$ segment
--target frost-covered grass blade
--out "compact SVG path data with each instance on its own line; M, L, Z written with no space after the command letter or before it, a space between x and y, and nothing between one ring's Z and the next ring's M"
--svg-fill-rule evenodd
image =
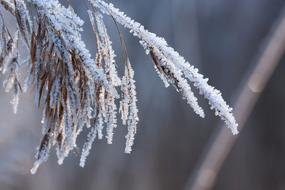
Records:
M122 25L138 38L146 53L150 55L155 69L166 86L172 85L200 117L205 118L204 110L199 106L197 98L192 90L190 85L194 86L209 102L211 108L215 110L216 115L220 116L231 130L233 134L237 134L237 124L230 108L222 97L221 92L208 84L208 80L195 68L167 44L165 40L148 31L139 23L133 20L111 4L107 4L102 0L89 0L91 10L87 10L96 40L97 52L90 52L82 39L82 34L84 21L79 18L71 6L65 7L57 0L0 0L1 5L15 18L17 31L13 35L7 27L2 13L0 13L0 71L6 77L3 84L6 92L13 92L13 98L11 102L16 113L22 86L25 92L29 89L34 89L34 104L42 110L42 138L36 154L34 165L30 172L34 174L42 163L46 161L52 148L56 149L56 154L58 158L58 164L62 164L64 160L73 150L78 148L77 140L82 131L89 130L86 141L83 146L79 165L84 168L94 140L106 138L109 145L113 142L113 135L117 126L117 115L119 110L123 125L127 126L125 153L131 153L133 147L139 119L138 115L137 96L133 67L126 51L125 42L122 47L126 54L124 66L124 73L120 74L117 70L119 64L115 62L115 52L113 48L112 41L105 24L103 14L109 15L114 21L118 30L117 22ZM21 56L20 48L23 42L30 55ZM21 85L20 70L24 70L26 78ZM96 53L96 57L92 58L91 53ZM122 43L122 34L119 30L120 38Z

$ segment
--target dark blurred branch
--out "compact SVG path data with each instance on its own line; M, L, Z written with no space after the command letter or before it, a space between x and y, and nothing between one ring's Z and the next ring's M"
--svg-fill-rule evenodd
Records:
M248 118L271 76L276 68L284 52L285 46L285 10L283 10L281 16L273 27L271 32L255 66L249 74L245 78L245 82L236 101L234 108L236 118L239 124L239 130L242 131ZM209 190L214 186L217 176L221 168L231 149L239 136L232 136L226 127L219 127L210 140L208 145L203 153L201 161L202 161L194 172L194 175L190 177L184 189L187 190Z

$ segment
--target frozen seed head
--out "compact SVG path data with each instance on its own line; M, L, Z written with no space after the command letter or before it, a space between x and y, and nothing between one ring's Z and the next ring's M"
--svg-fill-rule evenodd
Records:
M111 16L116 25L120 24L129 30L131 34L137 37L145 52L152 59L154 68L166 87L171 86L177 91L198 116L204 118L205 114L194 93L192 87L196 88L203 97L208 100L211 109L222 119L234 135L238 133L236 121L230 108L223 98L221 92L208 84L208 79L201 74L177 52L167 44L166 40L147 30L139 23L129 17L118 9L102 0L89 0L91 10L87 10L96 40L97 49L95 58L91 58L91 53L87 48L81 36L84 22L71 7L65 7L57 0L1 0L0 4L16 18L17 30L13 35L6 26L2 14L0 14L0 71L5 77L3 85L6 92L13 93L12 103L14 112L16 112L22 90L34 89L35 106L42 110L42 137L31 173L35 174L40 165L47 160L51 149L55 147L59 165L63 163L65 158L77 147L77 137L85 130L89 131L86 141L82 148L79 166L84 167L92 146L96 139L106 139L108 144L113 143L113 135L117 126L117 112L120 113L122 122L127 128L125 153L131 153L133 146L139 120L138 113L137 96L134 71L127 53L127 49L120 31L120 39L124 55L124 72L121 76L117 69L115 59L116 55L105 23L103 14ZM20 56L19 48L21 43L25 43L25 48L29 51L29 55ZM24 85L19 81L20 71L25 70ZM31 16L31 12L27 7L33 7L33 20Z

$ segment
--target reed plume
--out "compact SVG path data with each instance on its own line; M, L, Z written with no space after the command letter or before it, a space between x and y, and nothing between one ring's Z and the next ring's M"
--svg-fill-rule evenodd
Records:
M7 76L3 86L7 92L12 91L13 95L12 103L16 113L20 93L29 89L34 89L35 105L42 110L42 139L38 148L34 165L30 172L34 174L42 163L48 159L50 149L55 147L59 164L62 164L64 160L77 145L77 137L84 130L89 130L86 142L83 146L80 161L80 166L84 167L87 157L96 138L102 139L106 136L107 142L111 145L114 131L117 126L117 111L121 114L122 123L127 126L128 130L126 137L125 153L131 153L139 119L138 114L135 79L131 62L126 53L124 65L125 69L123 76L119 75L115 61L115 52L112 46L112 42L105 24L103 14L110 16L115 22L126 28L136 37L152 59L155 70L166 86L173 86L200 117L204 118L205 114L191 88L190 83L208 100L211 108L215 110L215 114L221 117L233 134L237 134L237 124L230 108L222 97L221 92L208 84L208 80L195 68L167 44L165 40L148 31L140 24L131 19L118 9L102 0L89 0L89 8L88 13L96 39L97 50L95 59L91 57L90 53L81 37L84 21L79 18L71 6L65 7L57 0L1 0L0 2L6 10L14 16L17 22L17 32L12 35L6 26L4 18L1 13L1 43L0 70ZM24 43L29 52L26 61L19 60L19 43ZM22 85L18 77L20 69L24 64L27 76ZM116 101L120 100L120 105L117 109Z

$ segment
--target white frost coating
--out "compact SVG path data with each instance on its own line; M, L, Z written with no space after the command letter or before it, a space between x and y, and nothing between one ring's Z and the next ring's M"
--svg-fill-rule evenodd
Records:
M6 55L3 61L3 67L1 67L3 74L7 74L7 76L3 83L4 88L5 92L9 92L12 90L13 94L13 98L10 102L13 106L13 111L16 115L19 101L20 89L21 91L20 85L17 74L18 72L18 64L19 66L18 60L19 56L18 55L18 45L19 37L19 33L18 29L12 39L10 39L7 45L8 47L7 46L8 55Z
M107 79L110 85L116 87L121 85L121 81L117 73L115 62L115 55L110 38L103 20L103 16L97 11L93 12L89 11L88 12L93 29L96 35L98 49L97 56L101 58L99 61L103 61L104 64L102 64L107 77ZM106 91L105 100L105 121L107 125L106 129L107 133L107 143L112 145L113 137L113 132L117 125L117 117L116 119L117 111L117 107L115 103L115 100L118 95L114 96L115 95ZM101 136L101 132L98 132L100 138Z
M51 108L56 108L56 107L58 100L58 99L60 92L59 93L60 87L60 81L58 77L56 77L52 84L52 86L50 94L50 102L49 104Z
M159 76L161 80L162 80L165 86L165 88L168 88L170 85L168 81L165 76L161 73L155 65L154 66L155 70Z
M50 138L49 134L46 134L44 138L45 141L42 147L39 147L36 155L36 159L37 159L34 163L32 169L30 170L31 174L35 174L37 171L39 167L43 162L47 161L47 160L49 156L50 145L49 138Z
M89 154L92 147L92 145L96 138L97 133L99 128L102 128L103 122L102 117L98 117L95 122L94 126L92 127L90 132L89 132L87 140L84 145L82 151L80 159L80 166L83 167L85 166L86 160Z
M100 69L95 65L90 53L85 44L82 40L80 32L82 32L82 26L84 22L74 13L72 9L66 8L61 5L57 0L30 0L28 1L35 5L40 13L47 18L47 20L54 31L61 31L61 37L65 40L65 44L68 49L74 49L79 55L83 62L83 66L85 70L89 77L101 83L108 89L111 91L114 89L109 89L108 81L107 81L102 69ZM55 41L58 39L54 39Z
M20 90L19 85L18 83L14 83L14 87L13 98L10 103L13 105L13 110L14 114L16 114L18 109L19 100Z
M121 118L123 125L126 125L129 113L129 81L130 81L127 68L125 66L125 73L122 79L121 89L122 93L121 97L120 106L119 110L121 114Z
M32 175L36 174L37 171L40 165L48 159L49 152L47 151L49 150L45 150L42 152L40 152L41 156L41 158L36 160L33 165L32 169L30 170L31 174L34 174Z
M137 100L136 93L136 89L134 77L134 72L128 59L127 58L127 62L125 66L125 74L122 81L123 81L122 88L122 99L120 103L120 111L122 115L123 125L127 122L128 128L128 132L126 136L126 142L125 153L131 153L133 144L134 144L134 137L136 133L137 129L137 124L139 120L138 115Z
M32 64L30 64L28 68L28 72L26 73L28 73L25 79L24 78L23 91L24 92L26 93L30 87L30 86L32 82L33 75L32 74Z
M82 131L84 126L91 127L91 121L94 117L92 111L95 106L95 102L96 98L94 85L101 85L103 90L112 95L116 96L115 83L111 83L104 70L96 65L85 45L81 37L83 22L76 14L71 7L66 8L60 4L58 0L29 0L30 3L36 7L37 15L41 22L43 28L38 27L45 31L46 35L43 39L37 41L34 48L35 52L34 68L29 69L35 77L31 78L27 78L26 86L29 86L31 79L34 83L36 89L35 104L38 106L41 102L45 104L48 116L43 125L46 131L50 130L53 135L50 140L53 147L56 145L58 159L58 163L62 164L64 160L76 146L76 141L77 137ZM53 49L54 58L59 57L65 70L65 75L54 76L48 73L48 78L42 78L43 72L55 72L58 62L52 60L47 62L44 57L45 49ZM113 60L115 56L113 51L110 51L109 65L113 64ZM116 74L115 68L110 68L108 72L112 75ZM36 169L40 163L37 159L35 164ZM40 37L40 33L36 33L36 38ZM45 47L47 43L50 47ZM62 120L59 125L58 120ZM95 130L100 130L98 126ZM99 118L102 124L102 118ZM111 43L108 44L111 48Z
M32 30L32 22L27 8L24 0L17 0L15 1L14 2L15 6L15 10L16 18L17 19L20 30L28 46L29 43L29 41L28 37L30 34Z
M67 105L67 109L64 113L64 131L65 141L66 145L65 146L67 150L66 149L66 154L70 153L69 152L70 149L71 151L74 147L73 130L73 123L71 119L72 118L71 113L69 106L70 105Z
M64 138L63 140L63 141L59 142L57 142L56 147L57 145L56 150L56 154L58 159L57 163L60 165L62 165L64 160L66 156L65 153L64 144ZM58 133L63 131L60 130L63 130L65 123L64 119L63 117L60 121L59 120L57 124L59 127L59 131L57 131L57 135L59 135ZM63 138L65 137L61 137Z
M107 94L106 103L106 118L105 118L107 125L106 129L107 133L106 139L107 137L107 142L108 144L112 144L113 140L114 129L117 127L117 117L116 119L117 111L117 107L115 103L115 98L109 93Z
M101 89L98 95L99 96L98 98L97 107L98 105L97 116L95 119L99 121L100 124L97 125L96 128L98 136L99 141L100 140L103 139L103 131L104 127L103 122L103 118L106 117L105 104L105 91L102 89Z
M224 99L223 100L221 92L208 84L208 79L203 78L203 75L199 74L197 69L191 66L184 68L189 70L184 70L184 73L187 78L193 82L195 87L199 89L200 94L204 96L205 98L209 100L210 108L215 110L215 115L221 117L221 119L225 121L227 127L231 129L231 130L234 135L238 134L238 128L237 130L238 125L232 113L232 108L228 106Z
M105 64L105 73L107 73L110 81L112 82L113 86L119 86L121 82L119 76L118 76L116 67L115 62L115 58L116 56L112 46L112 42L108 34L107 29L105 25L103 20L103 16L97 11L94 12L95 20L91 11L88 11L90 19L93 26L96 22L96 28L98 32L99 36L98 52L102 53Z
M4 58L1 69L3 74L5 74L9 68L10 69L11 67L15 68L14 63L15 65L15 62L18 57L18 51L17 46L18 48L19 35L19 31L17 30L14 35L12 39L11 37L7 43L7 54Z
M95 126L91 128L91 130L88 135L87 140L83 146L79 165L82 167L84 167L86 162L86 160L88 156L90 153L90 151L92 147L92 145L96 138L96 132L97 134L96 126Z
M35 161L31 170L30 171L32 175L35 175L38 169L41 164L42 163L38 160L36 161Z
M11 1L13 0L1 0L0 3L4 5L4 7L12 13L14 14L15 12L15 4Z
M49 127L49 122L47 117L46 116L46 106L44 106L43 109L41 122L42 126L42 133L43 135L48 133Z
M211 108L215 110L216 114L222 118L225 122L228 128L230 128L233 134L238 134L237 126L238 126L232 113L232 109L228 106L222 97L220 92L208 84L206 79L199 73L197 69L192 66L181 56L172 48L168 46L167 42L162 38L156 36L155 34L148 31L139 23L131 19L118 9L113 6L113 4L108 4L101 0L89 0L93 6L100 9L104 13L110 15L119 23L130 30L132 34L140 39L142 44L147 51L153 47L157 48L160 52L160 53L164 55L166 59L170 61L178 67L184 73L185 77L189 79L206 99L208 99Z
M174 64L165 58L163 54L162 54L155 48L151 48L151 53L152 57L154 60L156 69L162 76L163 77L177 89L177 91L181 93L184 99L186 99L187 103L193 108L194 112L200 116L200 117L204 118L205 116L203 109L199 106L198 101L191 89L191 88L186 79L183 78L181 70L177 68Z

